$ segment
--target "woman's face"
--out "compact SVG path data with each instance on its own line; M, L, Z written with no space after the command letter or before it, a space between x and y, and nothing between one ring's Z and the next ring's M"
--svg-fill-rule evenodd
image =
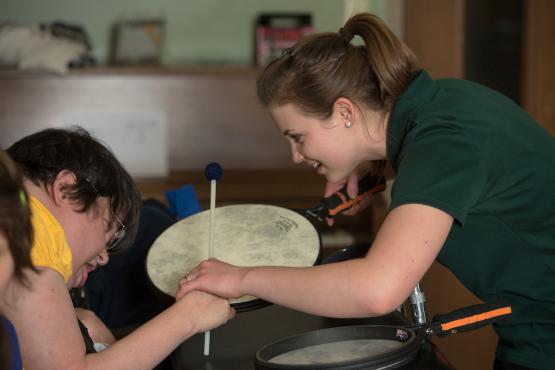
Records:
M315 168L318 174L324 175L329 182L341 182L364 161L379 159L373 152L372 144L368 139L366 127L361 123L346 127L345 122L351 122L352 117L344 114L336 108L329 119L323 120L303 114L294 104L289 103L271 108L270 113L277 126L290 142L293 162L298 163L304 163Z
M9 247L8 242L4 235L3 231L0 230L0 296L2 295L6 287L10 281L13 275L14 271L14 261Z

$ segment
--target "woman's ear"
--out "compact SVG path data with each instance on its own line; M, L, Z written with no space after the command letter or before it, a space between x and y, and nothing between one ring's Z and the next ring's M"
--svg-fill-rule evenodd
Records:
M349 99L344 97L340 97L335 101L334 106L334 110L333 115L339 119L342 125L348 122L354 122L355 107L354 103Z
M56 205L60 205L64 202L69 201L66 192L66 187L76 184L77 180L76 176L72 171L64 170L59 172L54 181L52 185L52 199Z

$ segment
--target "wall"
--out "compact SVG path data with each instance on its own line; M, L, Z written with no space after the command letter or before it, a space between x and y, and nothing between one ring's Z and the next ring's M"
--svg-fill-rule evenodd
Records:
M258 169L291 168L289 147L275 129L258 103L254 91L256 70L236 67L250 64L253 57L253 33L256 16L262 12L311 12L316 31L337 31L351 13L370 10L386 19L391 19L392 28L400 34L402 0L345 0L341 1L293 0L278 1L234 0L181 1L177 0L143 1L122 0L87 2L80 0L1 0L0 5L0 21L8 19L20 22L48 22L59 20L83 25L90 35L96 56L101 60L108 55L110 26L123 17L147 15L167 17L164 62L177 67L149 71L117 69L103 72L102 68L71 72L66 76L6 73L1 75L0 94L4 98L0 105L4 115L0 119L0 146L7 147L20 137L45 127L79 124L87 128L111 147L134 176L157 176L167 174L169 170L185 170L204 165L209 159L221 161L228 168ZM129 140L125 128L140 119L149 127L162 127L155 133L160 139L157 145L143 146L140 140ZM118 129L110 131L108 137L100 133L107 125ZM202 64L201 72L195 72L190 64ZM208 141L212 144L202 147L198 145Z
M94 55L101 61L105 61L110 48L110 28L118 20L131 17L152 16L163 16L166 20L166 35L163 62L173 64L224 64L249 65L253 59L254 26L257 15L263 12L310 12L313 16L313 23L317 31L336 31L342 26L346 9L371 9L381 16L385 16L387 11L385 0L362 1L352 0L339 1L295 0L266 1L254 0L204 0L200 1L166 0L153 1L143 0L103 0L95 1L73 0L1 0L0 5L0 20L12 20L22 22L49 22L57 20L84 25L94 45Z
M6 147L23 136L48 127L82 125L109 145L133 176L162 176L168 173L156 171L156 164L145 166L140 163L162 153L167 159L166 170L177 171L202 169L207 163L218 161L227 169L272 169L293 167L288 144L272 123L255 96L255 84L256 71L252 69L148 69L100 68L73 72L62 76L0 71L0 147ZM155 141L150 132L164 136L165 141Z

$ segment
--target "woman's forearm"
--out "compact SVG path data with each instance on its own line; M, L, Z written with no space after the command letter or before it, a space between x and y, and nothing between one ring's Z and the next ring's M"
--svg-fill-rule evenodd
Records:
M286 307L320 316L337 317L366 317L383 315L393 310L396 306L389 303L388 293L383 291L385 287L378 284L371 286L373 280L368 270L368 263L363 258L349 261L306 268L260 267L249 269L242 282L241 290L245 293L261 298Z

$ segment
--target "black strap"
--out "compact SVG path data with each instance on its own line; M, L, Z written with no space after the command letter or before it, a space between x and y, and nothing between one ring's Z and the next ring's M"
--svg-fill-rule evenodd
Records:
M86 347L86 352L87 354L92 353L96 353L96 351L94 347L94 343L88 332L88 330L84 325L79 319L77 319Z

